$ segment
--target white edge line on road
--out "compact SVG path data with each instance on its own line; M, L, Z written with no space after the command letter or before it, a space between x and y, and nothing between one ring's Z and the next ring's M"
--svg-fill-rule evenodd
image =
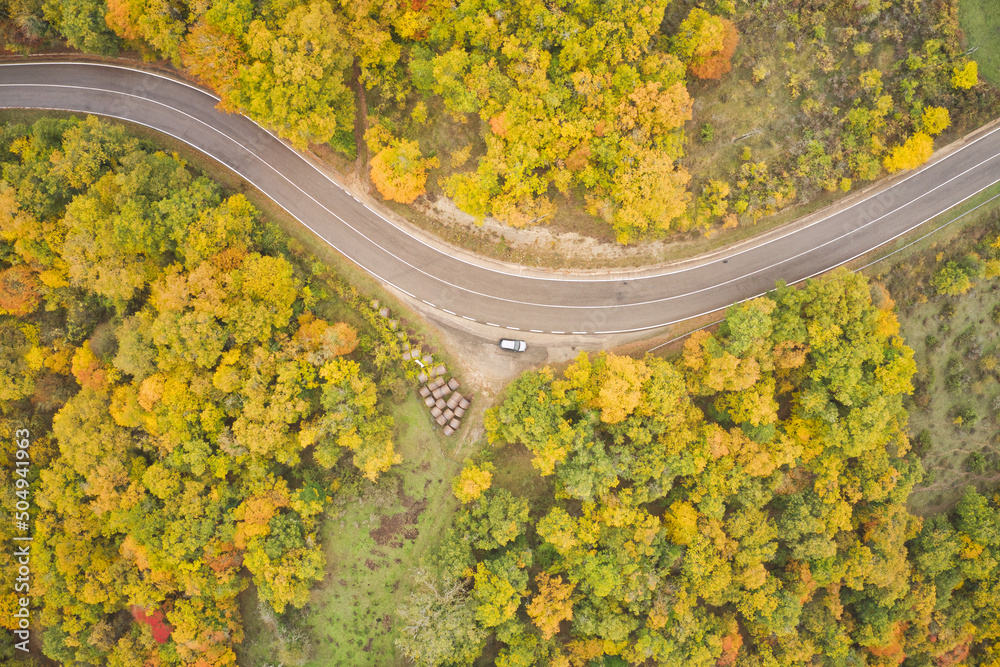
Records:
M37 61L35 62L8 62L0 63L0 67L43 66L85 66L115 69L151 76L173 83L179 84L197 92L201 93L221 103L221 98L209 90L192 84L184 80L170 77L157 72L107 63L99 63L84 61Z

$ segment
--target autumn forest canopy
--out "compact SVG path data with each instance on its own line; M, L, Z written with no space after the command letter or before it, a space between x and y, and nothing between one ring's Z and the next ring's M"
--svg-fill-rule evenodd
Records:
M171 153L105 120L49 118L0 128L0 439L26 427L32 432L33 633L44 655L61 663L116 667L254 664L239 652L261 616L285 633L319 597L359 596L335 572L333 540L371 537L364 518L351 530L335 509L349 502L372 523L390 478L406 508L405 546L354 566L359 580L392 582L390 557L405 575L379 594L392 606L376 623L387 653L422 667L646 667L1000 667L1000 495L994 485L964 488L943 512L915 515L912 493L929 478L908 434L907 405L924 406L935 380L902 338L893 299L881 284L844 271L729 308L717 332L696 331L673 356L594 354L524 373L485 412L480 443L468 431L454 451L412 435L431 423L404 411L416 371L402 365L404 332L254 207ZM581 210L621 243L752 225L784 208L923 164L941 134L964 132L1000 108L996 91L980 82L957 25L957 0L648 0L0 0L0 33L5 51L29 52L58 42L105 57L130 52L174 66L219 93L222 108L247 114L301 148L323 144L363 165L384 199L411 204L424 194L448 196L466 214L522 227ZM938 253L923 300L957 298L1000 271L1000 244L993 233L973 252ZM427 449L426 484L444 491L424 510L403 472L400 442ZM13 568L0 572L0 627L14 629ZM382 658L354 636L342 652L370 664ZM974 393L955 358L942 382ZM337 624L316 614L308 630L337 641ZM997 358L980 350L964 356L993 374ZM737 133L732 109L765 117ZM969 429L980 417L962 406L952 426ZM9 516L17 499L6 480L0 503ZM915 283L919 261L895 279ZM0 537L9 544L16 528L4 521ZM4 631L0 663L13 653ZM5 481L14 454L2 452Z
M452 198L460 209L480 219L488 214L516 227L549 219L560 206L581 207L607 225L624 244L681 230L750 224L796 200L919 165L931 154L934 136L952 124L951 114L974 115L984 103L973 62L966 58L959 40L955 0L930 4L905 1L769 2L724 0L693 6L689 2L608 0L406 0L386 2L355 0L213 0L199 3L162 0L4 0L8 48L22 49L47 38L62 36L72 47L109 56L129 47L179 67L220 93L223 107L244 112L301 146L325 142L350 155L356 150L354 131L364 132L373 181L385 198L408 203L432 187ZM693 171L685 163L695 102L708 85L728 75L743 31L755 40L741 61L741 86L774 86L795 119L794 135L769 138L784 145L780 159L759 159L746 147L740 157L730 156L722 174L713 169ZM698 130L703 142L712 142L715 129L709 121ZM726 104L740 105L749 92L740 88ZM754 62L773 51L780 67Z
M406 623L399 646L419 665L468 665L485 650L502 666L681 665L688 667L829 665L906 666L994 665L1000 657L1000 500L979 495L970 487L952 513L923 520L908 512L906 499L924 472L910 449L902 398L912 390L913 352L900 339L892 302L882 287L845 271L798 289L786 287L730 310L718 334L693 334L678 360L583 354L559 374L547 369L522 375L485 419L489 437L498 447L527 449L533 469L548 483L544 492L530 499L491 484L499 469L488 460L468 464L455 483L455 494L464 504L446 540L420 570L422 587L400 612Z
M324 575L325 557L317 536L319 520L340 480L356 474L374 480L397 462L392 418L383 412L379 383L394 376L392 358L353 326L323 314L337 298L242 195L224 196L218 185L188 169L182 160L131 138L123 128L90 118L84 121L39 120L34 126L6 125L0 138L0 433L9 443L16 429L29 428L33 435L33 594L39 602L44 654L65 664L120 665L235 665L234 648L244 637L237 595L253 581L260 599L277 613L306 604L311 587ZM15 629L13 567L3 572L2 626ZM14 512L13 483L3 495L4 511ZM4 469L8 482L14 453L7 448ZM1 531L9 543L14 528L7 521Z

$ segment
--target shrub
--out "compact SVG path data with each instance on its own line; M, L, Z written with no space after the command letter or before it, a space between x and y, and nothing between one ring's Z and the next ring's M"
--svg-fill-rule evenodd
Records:
M946 389L951 393L956 394L964 392L968 387L970 383L970 379L965 374L957 373L956 374L947 376L945 382Z
M914 454L921 459L925 458L931 449L932 443L931 437L929 431L923 428L913 440L912 446Z
M1000 360L993 354L986 354L981 357L979 364L980 370L985 373L991 373L995 372L1000 364Z
M955 416L953 422L960 427L971 428L978 422L979 418L973 407L969 406L956 407L958 406L952 408L952 412Z
M975 325L970 325L963 330L955 339L955 345L958 347L973 342L976 334L977 330Z
M714 128L710 123L706 123L701 126L700 133L701 139L703 143L708 143L714 140Z
M987 466L985 458L981 452L972 452L966 459L964 463L965 468L970 472L981 474L985 473Z
M967 390L971 382L971 378L969 374L965 369L960 359L956 357L951 357L948 362L945 383L946 389L951 393L959 394Z
M978 66L975 61L969 60L962 66L953 67L952 84L955 88L962 89L967 89L972 87L978 83Z
M919 375L912 380L914 389L913 394L913 400L917 407L923 409L927 409L930 405L930 391L931 384L926 377Z
M967 293L973 286L971 279L967 272L957 262L948 262L946 266L936 272L932 279L932 283L938 294L945 295L961 295Z

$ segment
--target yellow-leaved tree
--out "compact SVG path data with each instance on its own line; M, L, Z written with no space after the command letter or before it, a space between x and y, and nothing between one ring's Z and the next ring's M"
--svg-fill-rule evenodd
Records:
M933 152L933 139L927 134L923 132L917 132L902 144L895 146L885 158L883 163L888 173L895 173L902 170L915 168L926 162L931 156Z
M653 375L644 362L626 356L606 355L601 358L598 374L599 389L595 403L601 410L601 421L611 424L621 422L637 408L642 400L642 385Z
M452 485L455 496L464 504L471 502L479 498L484 492L490 488L492 481L492 465L487 463L484 467L480 467L470 462L463 469L459 477L455 478Z
M942 107L926 107L923 112L921 118L924 131L928 134L933 135L939 134L950 125L950 115L947 109Z
M962 89L969 89L978 83L978 66L976 61L969 60L964 65L953 67L952 84L955 88Z

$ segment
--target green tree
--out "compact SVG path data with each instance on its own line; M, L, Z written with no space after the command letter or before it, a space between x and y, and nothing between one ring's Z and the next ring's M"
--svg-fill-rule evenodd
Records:
M477 549L492 550L506 545L514 541L524 532L529 512L528 503L524 499L516 498L506 489L499 489L479 499L458 521L456 527L463 532L466 541Z
M108 30L103 17L109 12L104 0L68 0L64 1L46 0L43 6L43 12L45 19L56 26L72 47L85 51L102 55L114 55L118 49L118 40Z
M382 413L375 379L357 362L342 359L358 346L358 333L346 323L322 320L311 311L317 297L301 286L313 277L307 265L259 252L262 221L242 196L222 200L218 186L188 170L177 158L154 152L96 120L45 122L16 130L0 184L0 242L4 246L0 275L29 269L28 302L48 310L18 307L0 321L4 379L0 392L0 432L13 441L16 428L30 428L38 497L32 559L41 587L42 648L51 659L82 664L234 664L242 632L237 597L253 577L262 600L277 610L304 606L326 563L318 532L325 496L316 480L323 478L299 453L317 445L324 425L346 436L359 466L372 480L400 459L392 446L392 420ZM169 641L152 636L164 614ZM138 621L123 635L119 625L130 613ZM271 251L283 244L268 238Z
M436 580L425 570L418 570L415 575L418 584L416 593L398 611L403 624L397 644L404 656L421 666L434 667L441 665L471 665L480 654L489 634L475 622L476 610L475 603L469 595L464 580Z
M245 37L247 62L239 71L238 84L233 91L233 103L291 140L296 147L304 148L310 143L326 143L337 133L352 127L354 112L353 96L346 82L346 70L351 66L352 56L346 45L347 39L344 19L327 0L314 0L294 7L272 22L256 19L248 26Z
M540 473L556 477L549 508L513 542L473 541L480 626L495 629L504 662L532 664L560 653L579 663L611 654L633 663L655 660L668 664L737 664L770 656L779 664L798 664L861 652L874 656L918 652L929 624L932 590L917 576L905 545L919 535L920 522L906 511L906 498L919 476L919 466L905 450L903 395L912 390L913 354L902 342L889 298L875 301L864 277L841 272L796 290L782 285L766 297L732 307L718 332L693 334L677 363L651 357L642 360L582 355L557 378L548 370L524 374L510 386L501 404L488 413L487 428L491 440L523 443L532 453ZM499 565L515 563L528 548L549 578L558 575L573 592L529 597L526 609L544 638L513 620L524 594L519 578ZM954 552L944 551L935 563L933 578L952 576ZM617 398L615 419L601 419L613 393ZM910 636L897 630L910 621L922 629ZM571 607L572 626L555 632ZM949 652L959 644L957 635L939 647ZM853 625L836 621L850 613Z
M528 574L523 570L524 563L519 561L515 555L507 554L486 563L478 563L474 578L473 597L477 604L475 611L476 620L485 628L492 628L512 619L519 608L522 597L527 593Z

